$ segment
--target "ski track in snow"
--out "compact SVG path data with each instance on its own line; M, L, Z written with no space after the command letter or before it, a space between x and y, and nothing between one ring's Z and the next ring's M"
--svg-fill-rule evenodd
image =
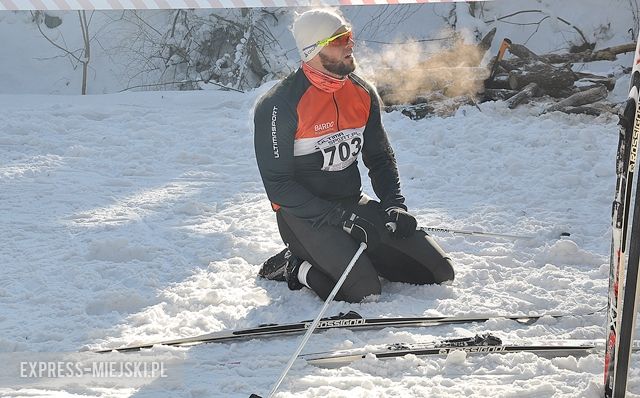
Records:
M0 354L69 353L84 348L104 348L195 335L219 330L314 318L323 303L310 291L290 292L285 285L256 278L260 263L282 248L274 217L263 190L253 153L251 106L268 85L247 94L208 91L183 93L131 93L91 97L0 96L0 125L4 126L0 142L0 243L3 276L0 283ZM536 238L524 241L436 234L437 240L455 261L456 281L446 286L417 286L385 282L379 301L358 304L332 303L328 316L353 309L366 316L410 316L560 312L587 313L606 306L610 231L610 209L615 179L614 158L617 135L616 118L539 113L540 109L525 106L511 112L501 102L462 108L454 117L413 121L396 112L383 117L397 156L407 204L422 225L532 235ZM602 390L603 355L549 359L524 354L469 356L463 360L409 357L383 362L370 357L341 369L320 369L296 362L277 397L600 397ZM184 348L156 348L147 355L168 360L171 377L133 388L96 382L81 385L39 386L35 382L0 387L0 396L191 397L245 397L254 392L264 395L280 373L299 339L285 338ZM605 312L581 317L544 318L530 327L503 320L432 328L367 331L330 330L313 336L303 352L315 352L399 341L426 341L491 332L510 342L564 338L604 339ZM640 367L635 357L630 378L630 396L640 393ZM126 358L125 354L107 354L99 358ZM572 233L570 238L555 239L563 230ZM373 194L365 176L365 192Z

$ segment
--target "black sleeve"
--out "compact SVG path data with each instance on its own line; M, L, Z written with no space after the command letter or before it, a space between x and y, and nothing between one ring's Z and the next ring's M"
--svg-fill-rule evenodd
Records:
M297 125L297 115L287 101L280 97L268 95L257 104L254 116L254 142L256 157L259 169L268 198L271 202L280 206L295 216L319 224L330 212L335 207L333 203L317 197L296 181L294 177L294 142Z
M370 93L371 101L370 113L364 133L363 160L365 165L369 170L369 176L371 180L374 191L380 200L384 210L391 206L397 206L406 209L404 204L405 198L401 195L399 174L394 154L381 120L381 101L376 91L373 87L367 85L366 87Z

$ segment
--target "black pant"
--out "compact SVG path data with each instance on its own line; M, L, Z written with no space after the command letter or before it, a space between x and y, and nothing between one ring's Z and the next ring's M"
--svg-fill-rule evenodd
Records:
M381 288L379 276L391 281L403 282L415 284L426 284L441 283L455 278L451 260L431 237L422 231L418 231L408 239L392 239L385 227L383 213L379 203L363 195L358 203L344 207L373 223L377 228L381 238L381 244L372 250L367 249L359 258L336 296L337 301L360 302L367 296L380 294ZM326 225L316 228L308 221L300 219L281 209L277 213L277 220L281 237L294 255L307 261L313 266L307 275L307 283L322 299L326 299L358 249L359 243L339 227Z

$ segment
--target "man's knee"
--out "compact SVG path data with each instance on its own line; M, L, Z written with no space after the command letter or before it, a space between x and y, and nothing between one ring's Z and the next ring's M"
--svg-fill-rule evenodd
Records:
M438 264L434 267L432 272L434 277L434 283L441 284L441 283L454 280L455 274L452 261L449 257L442 257Z
M372 296L379 296L381 292L381 284L377 274L375 277L367 278L361 278L351 285L343 286L340 290L339 299L352 303L358 303L368 298L372 299Z

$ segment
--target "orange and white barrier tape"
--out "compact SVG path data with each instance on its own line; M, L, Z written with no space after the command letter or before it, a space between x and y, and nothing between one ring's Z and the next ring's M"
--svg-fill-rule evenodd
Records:
M191 0L0 0L0 10L104 10L143 9L186 9L209 8L234 8L257 7L299 7L320 5L314 0ZM411 4L457 2L462 0L321 0L320 4L328 6L376 5L399 4ZM488 0L473 0L477 1L490 1Z

